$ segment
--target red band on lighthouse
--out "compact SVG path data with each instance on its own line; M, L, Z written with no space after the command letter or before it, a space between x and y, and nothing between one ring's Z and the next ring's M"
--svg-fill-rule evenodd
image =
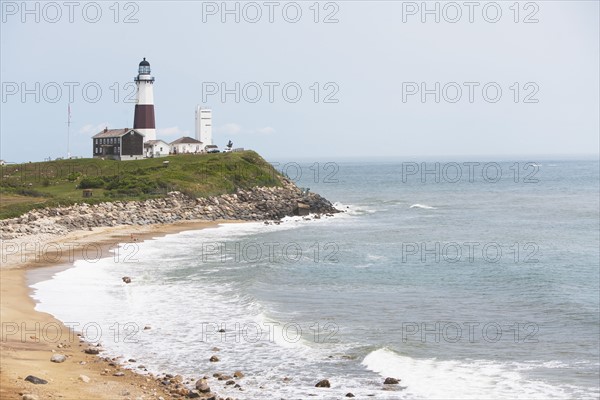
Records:
M155 122L154 105L136 104L135 109L133 130L134 129L138 130L143 129L155 129Z

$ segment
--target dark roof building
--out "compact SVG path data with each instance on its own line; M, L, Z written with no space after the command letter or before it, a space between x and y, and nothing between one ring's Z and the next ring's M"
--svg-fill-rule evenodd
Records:
M129 128L117 129L110 129L106 128L92 137L93 143L93 154L94 158L104 158L120 160L131 160L142 159L144 156L144 135L137 131Z

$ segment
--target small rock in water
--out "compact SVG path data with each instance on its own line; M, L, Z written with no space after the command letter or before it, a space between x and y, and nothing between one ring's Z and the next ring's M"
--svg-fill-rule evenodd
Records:
M28 375L25 379L25 380L34 384L45 384L49 383L45 380L31 375Z
M350 392L346 394L345 397L347 397L352 398L356 396L352 393Z
M88 383L90 382L90 378L88 376L84 375L80 375L78 379L84 383Z
M131 278L127 276L126 276L122 278L122 281L127 284L131 283Z
M50 360L52 362L58 363L62 363L62 362L66 361L66 356L61 354L59 354L57 353L52 356Z
M395 378L387 377L384 382L384 384L399 384L399 380Z
M234 385L235 383L235 381L233 380L228 380L226 383L226 385Z
M214 355L210 357L209 361L212 362L218 362L219 360L220 359L216 356Z
M150 330L151 328L151 326L150 325L146 325L145 327L144 325L144 330Z
M118 377L126 375L123 373L125 372L120 371L119 372L115 372L113 375L113 376L117 376Z
M220 333L225 333L226 332L225 329L222 328L217 331Z
M239 379L244 377L244 374L240 371L235 371L233 375L235 378Z
M315 386L315 387L326 388L330 388L330 382L326 379L319 381Z
M132 362L133 363L137 361L134 359L128 359L128 362Z

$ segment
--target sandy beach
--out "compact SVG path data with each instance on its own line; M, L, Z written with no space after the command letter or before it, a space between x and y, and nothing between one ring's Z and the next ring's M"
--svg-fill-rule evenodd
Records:
M0 346L0 399L38 398L43 399L101 399L172 398L167 388L154 379L122 368L119 362L128 360L106 360L99 356L86 354L84 350L89 347L79 336L49 314L35 311L35 302L30 296L28 274L34 270L39 279L54 272L60 266L67 268L77 259L92 257L97 258L110 256L110 249L119 243L134 242L188 230L194 230L217 226L220 221L187 221L174 224L99 228L88 231L77 231L61 237L37 235L4 241L2 245L2 267L0 271L0 318L2 328ZM46 380L48 384L34 384L24 379L30 375ZM57 363L50 360L54 354L66 355L66 361Z

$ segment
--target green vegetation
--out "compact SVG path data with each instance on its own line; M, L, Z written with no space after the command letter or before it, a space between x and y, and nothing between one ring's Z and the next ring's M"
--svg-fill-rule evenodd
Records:
M238 188L249 188L257 186L281 186L281 175L273 167L253 151L195 155L181 155L134 161L122 161L91 159L80 159L7 165L2 166L2 174L0 182L0 219L15 217L33 209L86 202L90 204L115 200L142 200L155 197L161 197L171 191L180 191L192 197L203 197L233 192ZM94 196L87 198L82 196L83 189L92 189Z

